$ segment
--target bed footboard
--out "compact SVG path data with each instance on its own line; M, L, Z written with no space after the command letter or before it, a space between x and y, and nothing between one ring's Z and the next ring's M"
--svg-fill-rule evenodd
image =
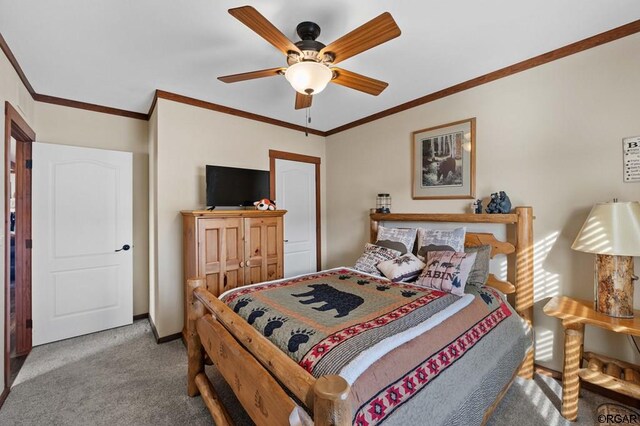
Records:
M345 426L351 424L352 411L349 384L339 376L323 376L317 380L248 324L240 319L228 306L206 290L204 279L190 279L188 283L188 314L187 335L188 357L188 392L190 396L201 395L217 425L232 424L229 416L204 372L204 356L205 350L254 422L259 425L289 424L289 414L295 409L296 403L288 396L287 390L305 404L309 411L314 413L314 424L318 426Z

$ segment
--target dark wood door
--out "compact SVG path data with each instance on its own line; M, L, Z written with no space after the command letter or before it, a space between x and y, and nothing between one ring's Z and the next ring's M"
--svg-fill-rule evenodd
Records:
M16 163L15 234L15 284L16 328L16 356L22 356L28 354L31 349L32 343L31 310L31 248L32 244L31 225L31 142L16 142Z

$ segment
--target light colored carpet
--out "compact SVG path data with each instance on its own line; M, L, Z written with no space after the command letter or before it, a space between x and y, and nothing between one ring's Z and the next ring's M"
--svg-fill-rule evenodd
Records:
M0 425L187 425L210 425L212 421L200 398L189 398L186 394L186 350L179 340L157 346L154 340L148 322L143 320L128 326L37 347L32 351L17 378L9 396L0 412ZM513 425L570 425L559 414L561 384L545 376L537 376L533 381L517 379L489 422L490 426ZM238 426L252 423L215 369L208 367L207 372ZM591 425L595 423L597 406L610 400L583 390L583 396L580 401L580 417L577 425Z

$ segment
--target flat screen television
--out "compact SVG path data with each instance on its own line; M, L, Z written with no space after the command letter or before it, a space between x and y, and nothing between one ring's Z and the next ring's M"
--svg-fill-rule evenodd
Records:
M252 206L254 202L264 198L269 198L270 194L270 180L268 171L208 165L207 164L206 172L207 207L211 207Z

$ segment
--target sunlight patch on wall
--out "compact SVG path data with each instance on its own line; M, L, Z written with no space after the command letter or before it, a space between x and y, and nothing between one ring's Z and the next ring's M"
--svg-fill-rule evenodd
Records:
M534 301L536 302L542 299L559 295L560 294L559 283L559 274L549 272L544 269L544 264L549 254L559 235L558 231L550 234L546 237L537 241L534 245Z
M549 361L553 359L553 352L554 334L552 331L543 329L536 329L535 336L535 357L537 361Z

